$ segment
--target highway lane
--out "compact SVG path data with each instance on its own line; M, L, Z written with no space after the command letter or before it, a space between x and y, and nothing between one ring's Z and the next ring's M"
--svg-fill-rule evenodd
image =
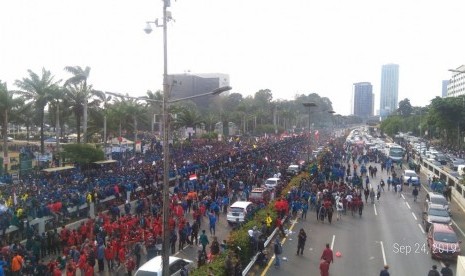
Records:
M289 236L283 247L283 257L287 257L287 261L283 261L281 266L278 270L271 265L262 275L319 275L319 259L326 243L332 244L334 253L338 251L342 253L342 258L335 257L335 262L331 266L330 275L378 275L385 262L390 266L391 275L425 275L434 263L440 268L444 264L436 260L432 260L428 249L421 219L425 195L425 188L420 189L419 202L414 202L411 193L411 189L404 185L403 197L386 190L382 195L379 202L366 204L362 218L346 214L341 221L334 221L330 226L327 222L323 224L317 221L314 212L309 213L306 221L297 221L292 229L294 233ZM304 256L296 256L297 240L297 233L300 228L304 229L308 236ZM378 171L378 177L370 181L375 185L380 182L381 176L386 181L387 173ZM460 239L465 238L458 232ZM397 167L397 174L402 173ZM455 271L455 264L450 266Z

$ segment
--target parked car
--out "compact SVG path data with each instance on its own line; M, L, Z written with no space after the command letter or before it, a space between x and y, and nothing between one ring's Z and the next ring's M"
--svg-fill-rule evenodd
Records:
M265 182L265 184L264 182L266 188L271 189L275 189L279 184L280 186L281 182L280 178L268 178Z
M240 223L246 222L253 214L255 210L255 206L252 202L248 201L235 201L228 209L227 218L228 224L232 225L239 222Z
M445 197L440 193L434 192L430 192L428 193L427 193L425 201L425 208L427 208L431 205L441 206L445 209L450 213L449 203Z
M446 165L449 161L450 163L450 160L446 155L439 153L435 155L434 159L439 162L442 164L440 165Z
M414 170L404 170L404 172L402 176L402 180L404 184L409 184L409 181L411 181L411 185L414 186L420 186L420 181L419 177Z
M440 205L436 205L432 204L427 206L425 211L423 213L423 222L425 229L427 232L432 223L433 223L451 224L451 218L448 211L442 206Z
M162 256L156 256L148 261L139 268L134 275L137 276L162 276ZM186 267L188 271L192 270L196 267L193 261L172 256L169 256L169 275L174 275L176 276L181 275L181 268Z
M255 204L259 204L262 203L267 204L271 199L271 191L266 188L253 188L249 195L249 201L250 201Z
M427 242L432 258L435 259L456 260L461 251L460 245L461 241L459 241L457 236L453 228L449 225L445 224L433 223L429 229L427 236Z
M465 160L461 159L453 159L452 162L449 163L449 168L454 171L457 171L459 165L463 165L465 164Z
M299 165L291 165L287 168L286 173L289 175L296 175L300 173L301 169Z

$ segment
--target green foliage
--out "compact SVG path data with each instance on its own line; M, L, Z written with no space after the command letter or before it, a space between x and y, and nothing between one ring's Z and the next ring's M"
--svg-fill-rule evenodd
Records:
M216 140L218 139L218 133L213 132L210 132L202 134L201 138L203 139L207 139Z
M83 165L102 160L104 159L104 152L99 148L97 148L90 144L69 144L63 146L64 150L63 154L64 158L74 163L77 163Z
M274 223L276 220L278 215L274 208L274 201L272 201L264 208L258 211L254 216L254 218L245 224L238 230L231 231L229 238L227 242L228 248L223 254L219 256L211 263L203 266L193 271L190 275L199 276L207 275L208 268L211 267L215 275L226 275L225 266L225 261L227 254L230 254L239 248L241 249L238 257L243 267L246 267L252 258L252 250L249 243L248 230L256 226L260 228L268 213L269 213L273 221L272 225L274 230ZM281 195L286 195L290 190L290 189L299 185L302 178L308 178L308 173L302 173L292 178L286 187L282 190Z
M395 116L390 116L381 122L381 127L380 125L381 131L382 131L390 136L393 136L400 131L404 122L403 118L401 116L393 115Z

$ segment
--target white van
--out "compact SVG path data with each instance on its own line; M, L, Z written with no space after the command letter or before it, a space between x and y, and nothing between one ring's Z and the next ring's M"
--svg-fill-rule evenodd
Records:
M265 182L265 187L269 189L273 189L277 187L280 183L280 178L276 178L272 177L274 178L268 178Z
M238 222L241 223L245 221L247 217L248 214L253 211L254 207L253 203L248 201L237 201L231 205L228 210L227 217L228 224L232 225L233 224Z

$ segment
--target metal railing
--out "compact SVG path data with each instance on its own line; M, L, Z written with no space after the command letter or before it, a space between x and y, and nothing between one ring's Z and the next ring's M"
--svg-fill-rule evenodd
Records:
M257 252L252 258L248 265L245 268L242 272L242 276L246 276L257 260L258 256L259 256L260 252ZM272 232L264 243L264 248L265 248L271 243L275 236L278 232L279 231L279 227L276 227L273 232ZM285 216L283 219L283 222L287 221L288 217L289 216Z

